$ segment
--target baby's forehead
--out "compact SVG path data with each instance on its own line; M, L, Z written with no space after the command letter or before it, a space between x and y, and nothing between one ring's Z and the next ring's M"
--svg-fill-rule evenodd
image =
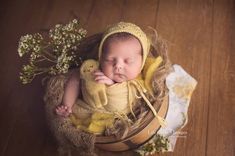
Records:
M116 42L132 41L136 41L136 45L140 46L139 45L142 47L141 43L138 38L131 34L126 32L118 32L120 33L115 33L106 38L105 42L104 40L103 48L105 48L109 45Z
M142 57L142 47L137 43L131 43L131 46L128 41L124 44L121 43L123 42L122 40L120 44L120 42L118 43L119 42L114 42L111 44L110 45L102 55L105 56L113 56L117 55L120 56L124 56L128 57L126 56L133 57L131 56L141 55Z
M104 46L103 51L103 52L108 51L112 48L115 47L115 48L120 47L118 48L123 47L127 47L127 48L129 47L135 49L137 51L139 52L137 53L141 53L142 49L142 46L140 42L137 38L133 37L129 38L117 38L110 40L107 41Z
M104 54L104 58L105 57L109 56L108 57L119 55L117 56L125 56L127 57L140 56L138 55L142 56L142 55L141 51L130 51L127 53L119 53L117 52L113 53L112 51L108 51Z

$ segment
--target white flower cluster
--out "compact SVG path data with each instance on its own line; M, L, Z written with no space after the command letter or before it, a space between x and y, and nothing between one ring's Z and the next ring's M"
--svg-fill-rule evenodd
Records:
M35 55L41 51L41 46L43 39L42 35L38 33L31 35L26 35L21 37L19 42L18 51L19 56L21 57L28 53L32 52L36 54L33 54ZM33 56L35 57L37 56Z
M168 138L162 136L158 134L155 134L153 138L143 145L136 150L136 152L140 154L142 156L152 155L158 153L162 153L168 151L169 146L169 142Z
M40 74L47 73L53 75L64 73L68 72L70 65L79 65L80 61L81 61L79 57L76 53L79 45L81 41L85 36L87 32L85 29L80 28L79 22L75 18L74 20L65 25L57 24L54 28L49 30L48 34L43 38L42 34L37 33L32 35L30 34L21 37L19 41L18 53L20 57L25 56L29 56L28 64L22 66L22 72L20 72L20 79L23 84L29 83L33 80L35 76Z
M63 53L68 51L69 50L76 50L77 48L76 43L82 39L86 34L87 33L85 29L79 28L78 22L76 19L64 26L60 24L55 25L55 29L51 29L49 33L49 36L55 47L54 46L56 52L62 51ZM60 56L60 53L59 54Z

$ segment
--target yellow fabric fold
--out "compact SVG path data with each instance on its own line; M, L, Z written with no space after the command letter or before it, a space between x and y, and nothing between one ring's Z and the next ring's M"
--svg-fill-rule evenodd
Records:
M110 113L96 112L91 115L91 116L84 120L85 119L80 119L75 116L76 115L71 114L70 117L69 117L73 125L74 125L78 128L82 130L96 134L102 134L106 128L114 126L113 125L114 119L115 119L113 114Z
M92 72L98 68L98 62L94 60L88 60L83 63L80 70L81 77L82 81L81 85L84 102L90 107L92 108L94 112L91 117L87 118L85 123L76 118L72 116L71 120L73 124L82 129L96 134L100 134L104 132L105 128L108 126L112 126L115 118L119 118L122 120L128 120L127 114L131 113L135 119L136 117L133 111L133 105L138 98L143 98L147 105L158 120L161 126L165 126L165 120L159 116L153 106L148 99L145 94L147 93L153 96L153 91L151 82L154 72L158 68L162 61L161 56L156 58L148 58L145 65L142 73L136 79L127 81L121 83L117 83L111 86L107 86L103 84L99 84L95 82L92 76ZM96 113L102 111L102 113Z
M130 87L131 85L135 87L136 88L138 92L144 100L154 115L158 120L161 126L165 126L166 124L163 118L160 117L157 113L153 106L150 102L145 95L145 94L147 91L145 88L143 82L142 84L140 80L135 80L137 79L133 80L132 80L128 82ZM129 105L132 105L130 102Z

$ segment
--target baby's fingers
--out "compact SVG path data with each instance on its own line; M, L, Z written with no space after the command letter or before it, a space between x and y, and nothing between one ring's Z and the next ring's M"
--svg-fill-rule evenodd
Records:
M96 81L98 82L100 80L106 80L108 78L104 75L96 75L95 80Z
M72 113L72 110L67 107L68 106L60 105L62 106L58 106L55 110L57 115L63 116L66 117L71 113Z
M96 82L105 84L110 85L112 85L114 82L110 79L107 77L103 75L104 76L97 76L95 79Z
M93 75L96 76L104 76L104 73L98 70L97 70L93 72Z

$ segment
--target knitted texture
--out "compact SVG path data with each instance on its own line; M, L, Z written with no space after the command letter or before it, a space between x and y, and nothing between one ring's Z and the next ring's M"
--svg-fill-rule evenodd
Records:
M97 155L94 152L95 135L80 130L73 126L69 118L64 118L59 116L55 114L55 107L61 104L62 99L64 92L64 86L66 83L68 76L64 75L57 75L59 76L52 77L47 83L46 94L45 92L44 100L46 104L45 108L46 112L46 118L48 122L48 125L50 129L53 133L57 141L58 145L58 151L60 155L68 155L70 154L72 150L78 151L79 152L79 156L93 156ZM76 105L73 108L74 113L78 109Z
M111 35L117 33L125 32L130 34L134 36L138 39L141 44L143 52L143 60L141 69L144 65L149 52L150 44L146 35L139 27L134 24L125 22L120 22L116 24L111 26L104 32L103 37L100 43L99 48L99 59L101 58L103 47L103 45L106 39Z

